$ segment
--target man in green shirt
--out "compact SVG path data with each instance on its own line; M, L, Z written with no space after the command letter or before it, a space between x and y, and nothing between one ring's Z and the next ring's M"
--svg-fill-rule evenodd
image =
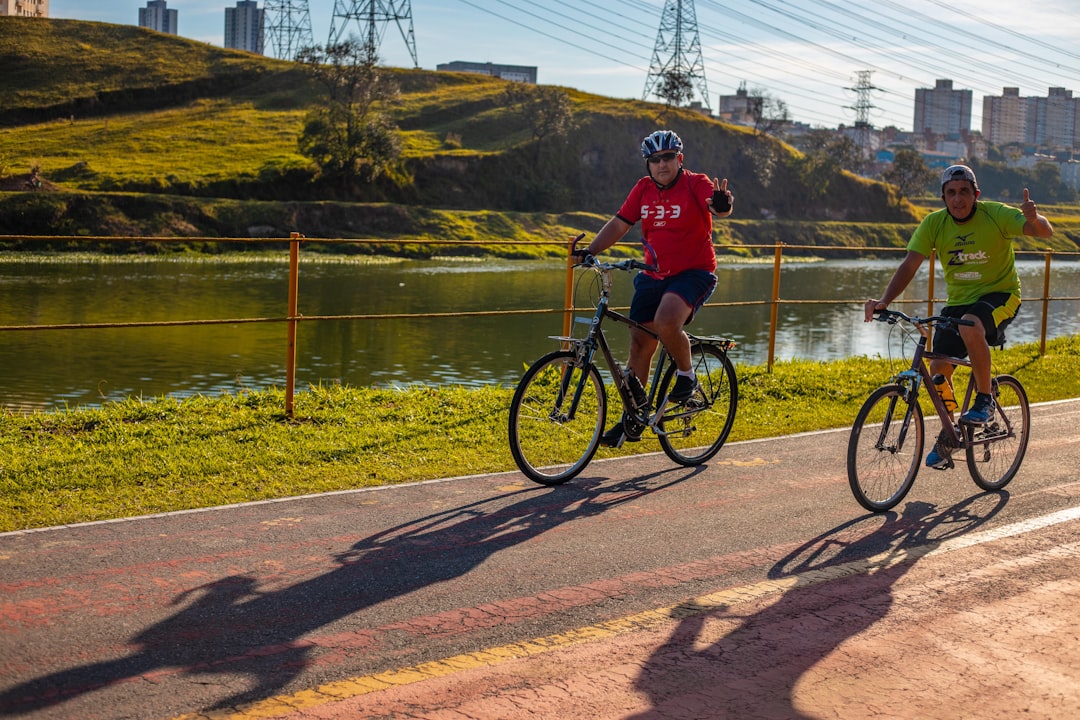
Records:
M948 298L941 314L973 321L973 326L959 326L958 331L942 327L934 336L934 351L956 357L970 357L977 394L971 408L958 419L961 424L984 425L992 416L990 344L1000 344L999 335L1014 317L1020 306L1020 283L1016 270L1012 238L1022 235L1044 238L1053 235L1053 228L1045 217L1039 214L1025 187L1020 208L978 199L980 193L974 173L967 165L953 165L945 170L941 179L941 191L945 207L926 216L914 232L907 246L908 252L888 284L881 298L867 300L864 309L865 321L871 321L875 312L885 309L908 285L925 259L934 251L942 260ZM951 467L950 451L938 442L928 456L925 464L938 470ZM943 375L950 389L954 365L935 359L930 365L931 375Z

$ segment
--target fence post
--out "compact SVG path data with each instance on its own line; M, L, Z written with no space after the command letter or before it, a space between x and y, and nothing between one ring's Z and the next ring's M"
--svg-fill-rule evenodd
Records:
M296 361L297 314L298 298L298 264L300 240L304 238L302 234L295 232L290 232L290 256L288 290L286 379L285 396L285 415L291 420L294 416L294 400Z
M1052 250L1048 248L1045 252L1044 284L1042 302L1042 318L1040 342L1040 357L1045 356L1046 352L1046 342L1050 293L1050 282L1051 260Z
M778 320L779 292L783 241L775 245L771 306L767 369L770 373L773 369L777 326Z
M563 337L571 337L573 314L573 288L574 274L573 274L575 259L571 253L574 249L577 239L571 238L568 243L565 281L564 302Z
M935 268L936 264L936 251L932 248L930 253L929 260L928 294L927 303L927 315L930 316L934 315L934 298L935 280L936 272ZM927 349L933 351L933 344L934 336L933 327L926 328L927 340Z

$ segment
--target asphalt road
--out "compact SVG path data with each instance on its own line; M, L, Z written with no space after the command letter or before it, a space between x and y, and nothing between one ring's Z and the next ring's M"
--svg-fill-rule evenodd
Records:
M892 513L868 516L850 496L844 467L847 430L731 444L705 467L677 468L663 454L596 462L567 486L546 489L510 473L0 535L0 717L51 718L499 718L1003 717L1054 718L1080 715L1080 543L1080 400L1035 406L1028 456L1017 478L1001 493L980 493L962 467L944 472L923 469L906 501Z

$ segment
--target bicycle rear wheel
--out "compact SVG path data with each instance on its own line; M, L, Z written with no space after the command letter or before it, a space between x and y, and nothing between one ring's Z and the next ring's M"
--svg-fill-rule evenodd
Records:
M515 392L509 411L509 445L516 464L523 473L535 482L546 485L556 485L567 481L582 471L597 451L606 418L606 395L602 379L593 364L582 367L574 352L557 351L541 357L526 371Z
M669 405L658 425L660 444L665 453L675 462L687 466L698 465L712 458L723 445L731 431L737 408L738 390L734 366L724 351L712 345L699 344L692 346L692 362L700 387L687 402L676 405ZM663 398L674 385L676 367L672 363L661 382L659 397Z
M1003 488L1017 473L1025 455L1029 437L1030 409L1025 390L1015 377L1008 375L999 375L994 378L995 416L984 426L965 426L966 454L968 468L973 480L982 490L993 491Z
M904 398L904 390L898 385L886 385L875 390L860 409L853 426L849 440L847 459L848 480L854 497L865 508L873 512L882 512L890 509L902 500L911 488L920 466L924 444L924 422L921 408L918 402L908 403Z

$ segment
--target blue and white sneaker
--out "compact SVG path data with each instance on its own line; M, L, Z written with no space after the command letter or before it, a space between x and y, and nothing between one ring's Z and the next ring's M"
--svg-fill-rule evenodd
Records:
M927 456L925 461L925 465L933 469L942 470L946 470L955 466L951 458L951 451L942 452L939 448L939 444L935 443L934 447Z
M959 418L959 423L967 425L984 425L992 419L994 414L994 403L992 397L988 394L978 393L972 407Z

